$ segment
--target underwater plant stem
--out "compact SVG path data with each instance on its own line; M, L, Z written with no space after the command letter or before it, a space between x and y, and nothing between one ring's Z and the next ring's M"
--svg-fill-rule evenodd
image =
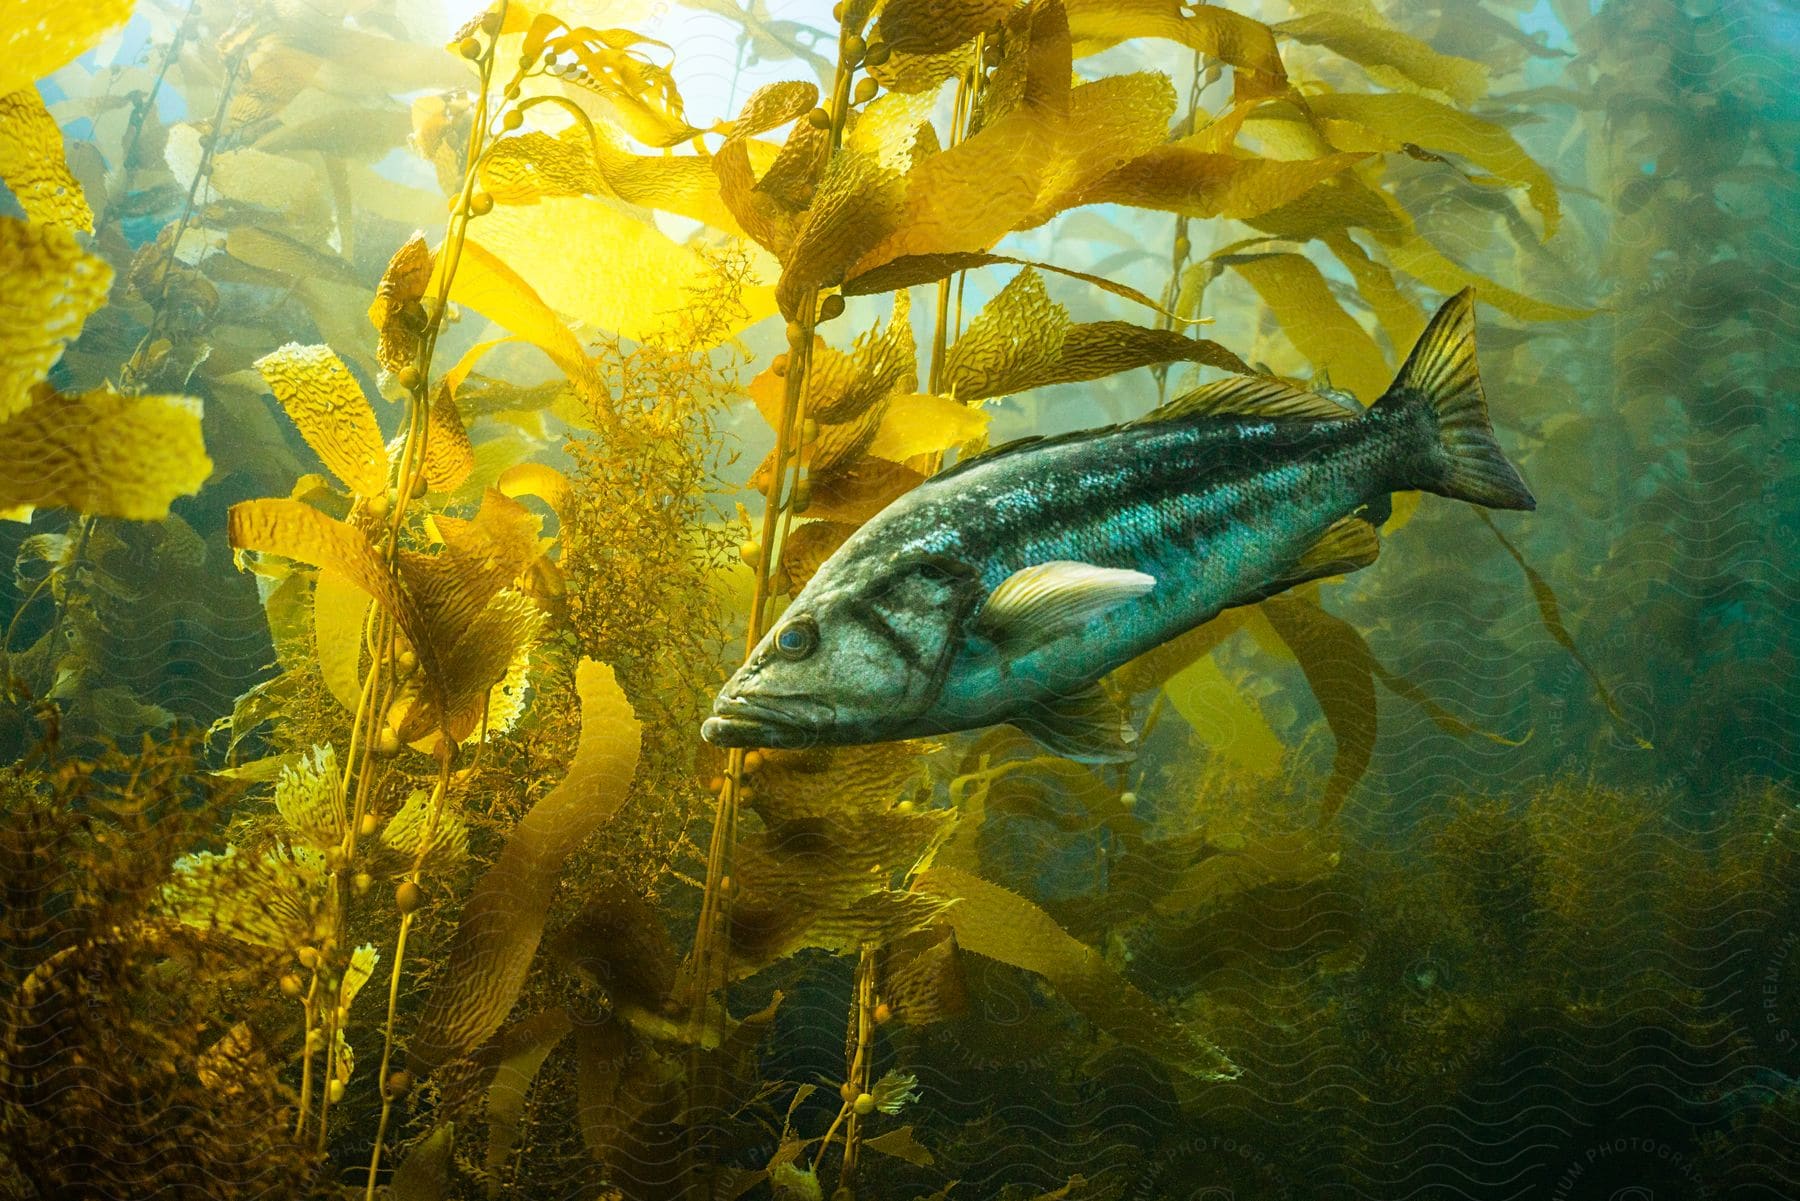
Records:
M153 312L150 325L140 340L128 364L135 364L143 350L154 342L166 313L172 271L178 256L179 244L193 217L200 186L209 178L236 82L247 53L247 46L238 48L230 57L211 128L189 189L162 269L158 299Z
M365 1201L373 1201L382 1152L395 1098L389 1084L398 1001L407 942L415 913L408 912L401 915L390 973L386 1014L383 1027L383 1049L376 1079L382 1100L377 1129L371 1150L365 1193ZM413 866L405 878L415 885L419 883L425 859L430 850L438 818L447 795L453 751L446 740L439 753L439 769L429 807L429 817Z
M869 1093L874 1025L874 983L875 947L865 944L862 948L856 975L856 988L851 1021L854 1043L847 1079L853 1092L858 1096ZM852 1105L845 1132L845 1144L840 1175L840 1187L851 1187L859 1156L862 1115Z

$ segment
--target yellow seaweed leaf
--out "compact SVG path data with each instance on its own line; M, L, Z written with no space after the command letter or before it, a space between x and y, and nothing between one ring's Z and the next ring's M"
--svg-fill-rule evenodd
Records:
M930 55L954 49L1000 22L1014 6L1014 0L889 0L883 5L876 29L880 38L896 51L911 54Z
M1316 832L1303 830L1273 834L1248 841L1241 848L1218 851L1199 860L1178 875L1155 904L1156 911L1166 914L1181 914L1186 922L1196 922L1205 911L1213 910L1246 891L1273 884L1293 884L1324 877L1336 868L1341 858Z
M377 359L385 369L396 372L411 364L416 357L423 328L423 314L417 306L433 273L433 257L423 233L416 233L391 256L377 289L376 296L367 313L379 337Z
M1256 609L1296 658L1336 740L1336 756L1321 804L1320 823L1330 820L1369 766L1376 738L1378 715L1373 677L1376 660L1357 628L1324 610L1315 601L1289 594L1267 600Z
M450 946L441 985L429 996L408 1052L417 1070L429 1070L475 1048L498 1029L517 997L542 936L546 911L566 857L623 805L639 759L641 725L609 667L584 659L577 668L576 688L581 700L581 730L574 756L562 781L520 820L496 862L473 888Z
M95 44L107 32L125 22L131 14L134 0L94 0L85 3L47 4L39 0L0 0L0 96L18 91L60 67Z
M831 157L820 180L813 203L802 219L784 261L783 286L792 287L832 285L842 281L852 263L900 226L907 194L906 178L897 170L882 167L874 157L845 147Z
M1091 55L1129 38L1152 37L1173 41L1211 57L1279 82L1286 77L1271 29L1261 23L1220 6L1200 5L1188 10L1179 0L1065 0L1070 31L1078 56Z
M1037 271L1028 267L1020 272L980 311L946 355L942 374L946 392L963 401L982 399L1022 390L1054 373L1070 323L1065 308L1051 300Z
M985 436L989 425L987 412L947 397L915 393L893 397L888 403L872 440L866 448L868 454L902 464L913 456L945 450Z
M1275 160L1206 152L1177 142L1146 153L1082 190L1081 203L1116 203L1173 212L1196 218L1252 219L1297 199L1316 185L1363 160L1365 153L1333 154L1311 159Z
M349 711L356 711L361 691L361 657L364 641L364 628L371 599L368 593L334 570L321 568L313 590L313 626L316 657L321 675L333 696Z
M347 366L326 346L289 343L254 363L293 423L327 468L354 493L369 497L386 492L389 469L387 450L372 408Z
M1327 373L1336 386L1349 390L1367 405L1380 397L1390 380L1384 354L1365 329L1337 302L1320 270L1304 256L1288 253L1261 255L1233 255L1222 259L1247 279L1274 313L1285 336L1318 372Z
M1477 513L1525 575L1539 611L1541 623L1553 639L1568 652L1588 677L1607 712L1619 728L1628 734L1641 749L1654 749L1652 742L1634 729L1596 669L1579 648L1563 620L1559 601L1547 580L1533 567L1486 513L1478 510Z
M547 196L531 206L500 206L471 226L470 240L496 256L553 311L596 328L638 341L668 326L672 317L686 307L707 276L708 266L700 254L671 240L657 228L604 199ZM770 312L766 306L751 321Z
M528 462L513 465L501 473L494 486L507 497L535 496L544 501L558 517L559 523L565 520L573 487L567 476L555 468L542 463Z
M605 393L594 366L576 338L526 280L495 253L472 238L465 242L452 282L449 300L472 308L513 333L539 347L557 363L585 398L596 400ZM438 255L436 272L444 270L444 256ZM435 273L430 289L438 287Z
M929 1150L917 1142L910 1124L864 1139L862 1144L865 1149L904 1160L921 1167L930 1167L935 1161Z
M1554 234L1561 216L1555 183L1545 169L1530 157L1503 127L1426 97L1401 93L1362 94L1336 93L1309 97L1309 104L1317 118L1351 122L1385 139L1393 150L1405 143L1453 153L1477 163L1500 178L1525 186L1530 201L1543 219L1545 240Z
M0 178L11 190L29 220L39 223L61 225L92 234L93 216L79 183L70 172L65 159L61 131L36 89L29 87L0 96Z
M984 252L1008 232L1038 226L1069 207L1119 198L1106 195L1106 181L1163 142L1175 105L1173 89L1161 74L1142 73L1108 77L1064 91L1029 91L1017 105L953 148L926 158L910 171L904 219L896 231L857 263L851 275L860 276L899 258Z
M33 386L43 380L60 355L65 341L74 339L88 316L104 303L114 272L103 259L84 253L72 231L57 226L35 225L9 218L0 218L0 420L5 420L31 404Z
M1110 967L1102 955L1070 935L1037 905L1013 892L954 867L932 867L915 877L915 888L955 901L944 915L962 949L1040 975L1077 1011L1115 1038L1189 1075L1204 1079L1230 1079L1240 1071L1220 1049L1173 1018Z
M440 735L460 743L485 725L490 732L504 732L522 710L526 668L542 629L545 614L528 595L508 589L493 595L482 609L454 628L435 621L431 629L437 644L435 679L415 684L391 704L388 719L400 739L429 752L436 747Z
M1453 294L1467 287L1476 287L1481 300L1523 321L1577 320L1591 316L1598 310L1562 305L1535 299L1496 283L1456 263L1423 236L1415 234L1385 247L1386 256L1395 267L1437 291Z
M175 498L198 491L213 469L201 435L201 401L185 396L126 396L105 388L82 395L60 395L40 385L34 403L0 423L0 513L30 507L63 507L94 515L139 520L161 520Z
M261 498L232 505L227 517L227 538L234 550L270 553L333 571L365 592L397 618L410 635L420 626L412 604L400 591L385 562L360 530L337 520L303 502L287 498ZM428 645L418 647L422 659L431 651Z
M428 406L426 454L422 468L427 487L434 492L453 492L469 479L475 468L474 450L457 405L448 387L440 385Z
M437 872L452 868L468 859L468 825L456 806L446 799L434 822L432 818L430 792L416 788L380 830L381 843L394 852L420 864L422 870Z
M1269 727L1258 706L1223 673L1213 655L1203 655L1170 678L1164 686L1169 702L1210 750L1259 777L1268 777L1279 770L1286 749Z
M550 1053L575 1026L567 1008L556 1007L513 1024L501 1038L500 1062L488 1090L487 1113L489 1136L486 1165L494 1185L490 1185L490 1196L498 1196L497 1182L502 1178L519 1138L532 1082Z
M1423 41L1371 19L1345 12L1318 10L1272 27L1277 35L1328 48L1366 68L1375 79L1392 88L1407 82L1442 93L1460 105L1471 105L1487 93L1488 69L1477 61L1441 53Z
M854 530L854 526L847 523L815 520L795 524L781 545L777 588L779 592L794 594L804 587L827 557L838 549Z

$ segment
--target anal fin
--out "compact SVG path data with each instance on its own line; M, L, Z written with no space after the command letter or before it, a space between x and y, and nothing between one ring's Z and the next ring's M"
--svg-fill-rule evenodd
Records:
M1380 547L1375 527L1361 516L1346 516L1333 523L1290 566L1252 594L1234 604L1252 604L1309 581L1352 572L1373 563L1378 556Z
M1012 724L1035 739L1054 754L1083 763L1113 763L1128 761L1135 752L1137 738L1124 713L1096 684L1033 705L1029 712L1011 719Z

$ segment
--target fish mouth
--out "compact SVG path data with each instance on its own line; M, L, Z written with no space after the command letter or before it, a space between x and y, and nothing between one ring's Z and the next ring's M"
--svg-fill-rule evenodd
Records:
M713 712L702 724L701 735L706 742L723 747L766 747L782 749L803 748L817 744L835 716L832 707L804 694L757 694L753 696L721 693L714 703Z

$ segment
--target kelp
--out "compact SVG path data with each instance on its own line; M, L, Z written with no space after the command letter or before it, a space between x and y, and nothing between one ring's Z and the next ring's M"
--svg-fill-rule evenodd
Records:
M407 1047L415 1070L427 1071L455 1055L468 1053L498 1027L518 994L542 933L545 909L565 858L624 801L638 758L638 723L607 667L585 660L577 669L577 688L582 699L581 738L563 781L521 818L500 857L470 895L449 952L452 987L433 994Z
M0 482L29 479L49 445L107 483L0 493L10 502L151 519L213 475L190 518L143 533L91 519L30 538L18 575L36 602L5 662L46 731L166 727L176 713L105 680L130 641L133 561L203 562L209 496L235 500L226 533L260 593L276 665L218 729L215 781L255 786L225 818L174 843L136 947L101 937L51 968L30 1016L79 998L73 971L164 961L183 939L211 947L199 988L230 987L235 1015L180 1043L179 1076L146 1075L165 1094L267 1114L246 1145L319 1148L350 1186L422 1199L577 1187L647 1197L770 1186L790 1195L946 1193L1010 1146L995 1195L1091 1196L1211 1180L1218 1156L1166 1145L1161 1121L1117 1143L1117 1168L1094 1169L1089 1146L1018 1145L978 1111L991 1085L1076 1128L1167 1092L1172 1138L1288 1122L1356 1167L1396 1139L1329 1100L1341 1088L1390 1101L1475 1075L1463 1048L1492 1048L1508 1011L1554 1027L1575 1003L1519 955L1527 897L1558 922L1548 945L1575 947L1582 913L1633 903L1551 845L1557 804L1633 840L1645 832L1575 786L1530 801L1538 833L1473 802L1430 845L1429 879L1383 883L1358 829L1413 769L1384 762L1382 685L1452 736L1519 746L1486 728L1564 731L1563 715L1498 718L1478 700L1434 701L1441 674L1387 601L1428 587L1442 529L1399 496L1384 573L1228 613L1114 673L1147 747L1142 762L1097 774L988 733L960 761L940 743L717 755L694 741L738 614L748 646L863 520L1018 420L1088 420L1072 382L1120 418L1179 371L1281 374L1373 399L1420 328L1432 293L1475 283L1492 308L1523 323L1578 318L1586 267L1532 121L1563 99L1513 88L1530 39L1469 5L1404 14L1309 1L1284 20L1164 0L851 3L826 35L743 6L701 4L742 27L741 55L812 64L820 79L767 83L732 112L699 113L642 13L503 4L426 53L385 16L285 10L224 30L209 9L183 18L164 64L119 67L112 96L44 104L23 78L0 90L1 171L32 224L5 223L31 286L7 289L0 387ZM1553 373L1521 383L1527 330L1483 328L1503 436L1547 484L1595 428ZM1586 560L1513 540L1545 628L1567 652ZM1652 491L1677 445L1652 397L1625 405ZM845 1060L817 1056L800 1025L845 1000ZM1625 182L1648 213L1691 193L1661 168ZM1515 654L1485 587L1460 612ZM1468 986L1423 983L1406 955L1421 945ZM443 195L393 182L393 150L408 150ZM155 90L178 87L191 117L165 130ZM63 158L61 126L91 114L96 132ZM1229 1178L1253 1194L1285 1151ZM378 946L387 1008L364 996ZM1353 824L1306 829L1356 796ZM749 476L737 518L713 502ZM1614 678L1597 632L1590 676ZM205 449L188 390L208 399Z

